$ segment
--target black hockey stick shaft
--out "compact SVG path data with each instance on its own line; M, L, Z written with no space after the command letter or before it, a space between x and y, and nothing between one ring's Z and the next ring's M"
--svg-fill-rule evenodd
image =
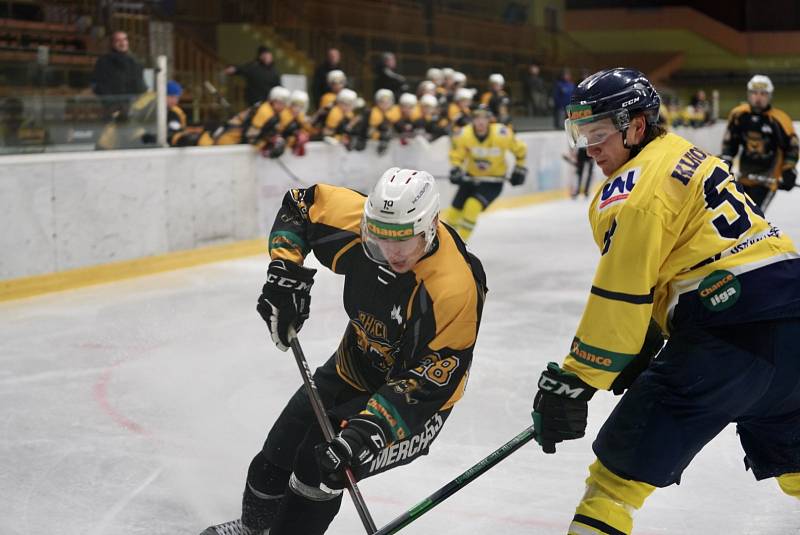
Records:
M326 441L330 442L334 437L333 426L327 415L306 359L295 333L291 332L289 336L291 348L303 379L311 404ZM347 466L345 473L348 483L347 488L361 520L368 534L372 535L376 530L376 526L369 512L365 501L358 487L351 469Z
M531 425L508 442L477 463L460 475L410 509L400 515L377 531L374 535L390 535L398 532L421 516L435 507L476 479L528 442L534 438L534 429Z

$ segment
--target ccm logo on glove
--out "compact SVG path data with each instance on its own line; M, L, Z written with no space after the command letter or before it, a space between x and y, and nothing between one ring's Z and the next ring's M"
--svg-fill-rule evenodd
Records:
M571 387L569 385L542 375L538 384L540 389L557 395L576 399L582 395L586 390L585 388L579 386L577 387Z

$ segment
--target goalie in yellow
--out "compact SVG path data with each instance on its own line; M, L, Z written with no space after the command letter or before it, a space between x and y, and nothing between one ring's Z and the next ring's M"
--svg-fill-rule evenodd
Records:
M555 453L555 443L585 436L588 402L599 389L625 393L597 435L592 448L598 459L589 467L588 485L567 532L572 535L631 534L634 513L656 488L678 483L685 468L702 448L730 423L735 423L747 466L758 480L775 478L783 492L800 499L800 345L800 258L790 238L764 218L760 209L736 182L723 161L657 125L660 96L641 72L617 67L594 74L579 84L568 107L565 127L572 145L585 148L607 177L590 206L588 215L601 257L579 328L561 365L551 361L539 379L533 415L536 438L546 453ZM670 337L662 350L661 330Z
M509 181L513 187L523 184L527 173L525 162L528 147L516 138L511 127L498 123L491 123L492 115L486 106L481 105L472 113L472 124L467 125L453 138L449 158L452 166L449 177L452 183L459 186L450 208L444 213L445 220L456 229L460 236L465 240L469 238L475 226L478 217L501 193L507 175L506 152L511 151L516 162Z

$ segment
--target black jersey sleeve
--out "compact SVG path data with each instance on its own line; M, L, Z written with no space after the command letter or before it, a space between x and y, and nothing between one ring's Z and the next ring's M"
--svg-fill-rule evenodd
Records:
M360 243L360 222L365 198L362 194L346 188L320 184L308 188L292 189L286 193L269 235L269 252L272 259L286 259L301 265L311 250L322 264L339 274L343 272L339 262L343 255L355 245Z

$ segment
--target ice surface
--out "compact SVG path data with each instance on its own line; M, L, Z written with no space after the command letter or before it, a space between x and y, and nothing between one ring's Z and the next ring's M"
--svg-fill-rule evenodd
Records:
M129 535L196 535L208 525L237 517L246 468L269 427L300 380L293 358L275 349L254 307L266 270L266 258L248 258L0 304L0 534ZM587 296L598 254L590 237L584 201L564 201L485 215L480 221L470 246L484 261L490 288L468 389L427 458L360 484L377 524L382 525L453 478L528 426L536 380L547 360L560 360L567 350ZM544 455L532 442L403 531L407 533L447 535L512 533L563 534L583 491L593 437L618 398L602 392L591 401L588 438L559 446L557 455ZM742 454L733 427L728 427L700 454L686 472L681 485L657 491L638 514L635 534L784 534L800 532L799 502L782 494L773 480L757 483L743 467ZM341 279L321 270L313 291L312 316L300 336L311 365L322 363L334 350L347 321L341 307ZM800 191L789 194L780 191L769 212L770 218L800 243ZM364 531L348 498L328 533L353 535Z

